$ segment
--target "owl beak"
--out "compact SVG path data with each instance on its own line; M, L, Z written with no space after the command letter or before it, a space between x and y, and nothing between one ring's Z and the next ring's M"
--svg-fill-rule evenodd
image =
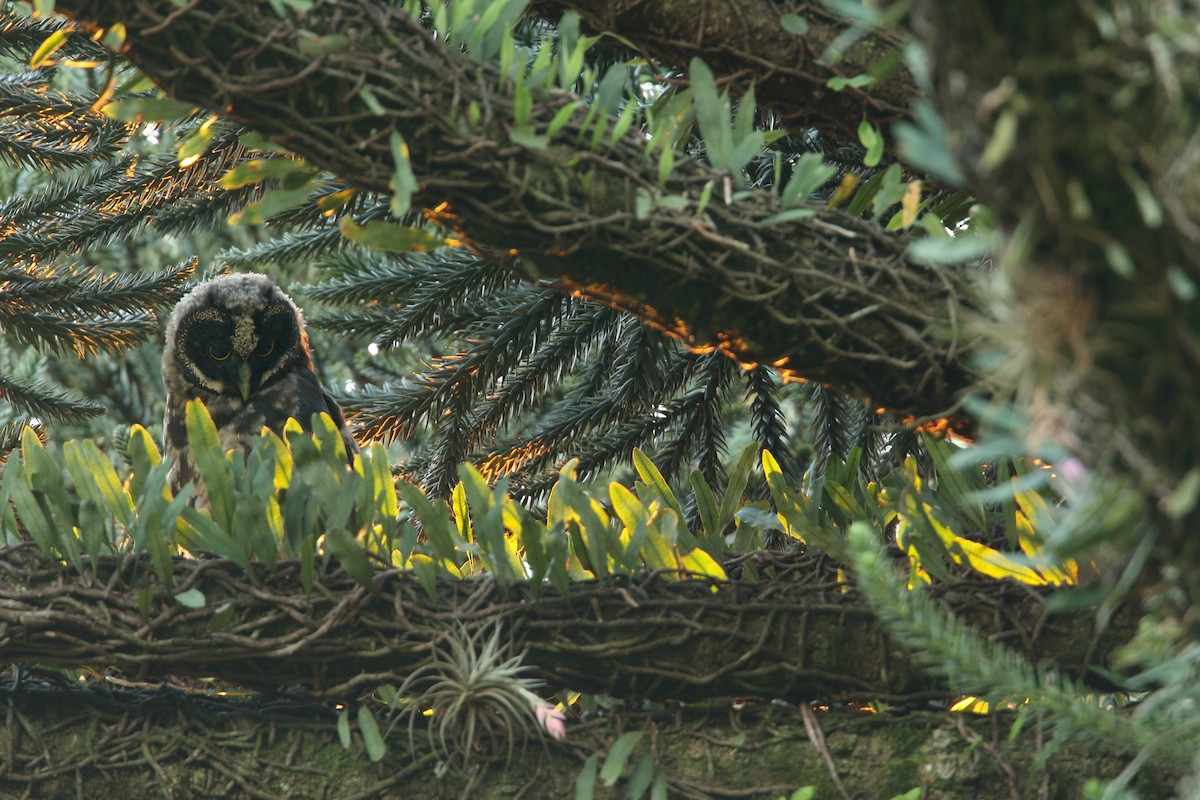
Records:
M238 378L238 385L244 402L248 400L251 393L251 369L249 364L244 363L239 367Z

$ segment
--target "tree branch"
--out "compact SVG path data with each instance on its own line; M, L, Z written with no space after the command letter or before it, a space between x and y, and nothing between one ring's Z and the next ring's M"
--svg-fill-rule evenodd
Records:
M168 591L157 586L145 563L104 564L95 573L78 574L27 547L0 551L0 650L7 661L118 668L142 680L169 675L218 678L229 683L272 689L304 684L315 697L343 697L388 683L398 684L429 660L432 649L460 623L476 629L499 624L531 670L553 690L574 689L622 697L689 700L734 695L793 700L950 698L952 691L942 678L928 675L886 632L857 594L841 585L782 580L717 584L673 581L654 575L572 585L569 596L544 586L539 598L528 583L444 580L430 593L411 573L380 572L371 592L339 572L326 576L306 592L298 565L284 565L276 574L245 575L229 561L177 559L174 585ZM1137 621L1131 608L1119 613L1108 630L1097 632L1091 612L1050 617L1039 592L1016 584L981 580L939 590L949 609L987 635L999 637L1030 659L1104 687L1090 667L1107 667L1113 649L1131 637ZM193 588L203 593L204 608L186 608L172 597Z
M615 34L658 62L685 69L693 57L701 57L719 79L738 94L753 84L758 105L775 110L788 128L814 127L831 136L853 142L858 140L857 126L864 118L884 130L895 120L907 117L918 92L899 58L897 41L884 33L870 32L861 37L834 63L821 57L851 27L818 4L748 0L735 2L704 0L672 0L668 2L639 2L628 0L534 0L534 9L553 17L568 9L577 12L593 31ZM831 90L827 84L834 77L851 78L865 74L879 75L871 87ZM798 13L808 26L801 36L784 30L780 21L783 13Z
M280 20L268 1L225 0L177 8L170 0L69 0L57 6L84 22L105 25L121 21L128 28L125 54L172 95L204 105L261 132L359 188L387 193L394 170L389 134L402 133L421 189L414 198L476 248L504 258L519 253L521 271L631 310L695 346L719 346L745 363L769 362L904 413L936 415L955 405L975 380L968 363L975 342L964 335L961 321L976 308L970 276L908 260L905 238L884 233L874 224L834 210L786 225L768 219L782 209L775 193L757 191L734 194L730 177L698 162L682 160L662 186L637 129L594 150L575 145L593 138L580 109L545 148L524 144L513 134L513 98L493 68L450 53L420 24L382 0L321 3L294 25ZM532 112L534 130L544 130L553 115L576 98L559 90L540 94ZM344 38L346 49L306 56L297 31L300 26L313 35ZM362 100L362 87L369 87L375 103Z

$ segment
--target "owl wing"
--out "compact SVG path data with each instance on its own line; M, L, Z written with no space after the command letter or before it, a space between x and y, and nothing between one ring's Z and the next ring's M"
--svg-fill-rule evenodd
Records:
M312 414L327 413L338 428L344 442L349 460L353 461L353 455L359 452L359 448L345 420L344 414L338 403L326 392L321 387L315 374L308 370L301 370L296 374L300 385L297 389L296 396L299 400L295 416L305 430L310 430Z
M169 475L169 483L173 494L178 492L181 487L193 481L198 477L191 459L183 413L183 409L175 408L169 397L164 417L163 429L164 459L172 463Z

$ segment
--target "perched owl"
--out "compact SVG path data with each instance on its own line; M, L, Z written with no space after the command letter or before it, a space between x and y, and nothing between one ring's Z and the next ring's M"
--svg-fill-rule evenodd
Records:
M268 275L240 274L219 277L199 285L178 303L167 326L162 366L167 397L164 424L164 452L173 463L169 480L174 490L196 479L195 465L189 452L185 424L186 403L193 398L201 398L211 415L225 449L248 449L264 426L280 434L288 417L294 417L308 430L313 413L327 412L339 427L350 456L359 451L337 403L322 390L315 375L302 312Z

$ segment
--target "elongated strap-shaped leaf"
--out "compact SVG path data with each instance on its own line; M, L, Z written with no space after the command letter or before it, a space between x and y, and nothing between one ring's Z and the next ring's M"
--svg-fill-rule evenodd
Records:
M125 489L110 461L100 450L93 440L68 441L63 446L64 462L80 495L90 499L106 508L122 525L129 526L134 508L134 500Z
M742 505L742 495L748 482L750 473L759 454L759 448L757 444L751 444L745 448L741 454L737 464L730 474L726 489L719 508L718 525L719 530L724 531L729 525L733 523L735 514Z
M664 504L674 510L680 520L686 519L682 506L661 473L646 454L637 447L633 451L633 463L641 479L658 493Z
M435 507L421 490L406 481L400 480L396 485L406 504L415 511L423 526L426 537L438 557L456 564L461 562L463 553L458 546L466 543L458 535L445 506Z
M191 455L202 478L214 520L225 530L232 530L234 518L234 478L231 466L224 453L215 424L201 400L195 399L187 403L185 421Z
M612 787L623 773L625 764L634 749L643 737L643 731L632 731L624 734L614 742L600 771L600 777L606 786Z
M693 470L690 475L689 480L695 496L697 508L704 531L707 537L712 538L720 536L724 529L718 527L719 515L715 496L702 474L697 470Z

